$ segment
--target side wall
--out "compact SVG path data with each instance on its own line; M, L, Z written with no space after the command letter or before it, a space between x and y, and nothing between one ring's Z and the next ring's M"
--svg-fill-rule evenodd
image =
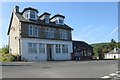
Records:
M47 60L47 44L49 44L53 45L52 50L52 58L55 60L71 60L72 46L72 41L59 41L61 40L57 41L59 40L54 40L40 39L25 38L22 38L21 41L22 57L21 55L22 59L24 59L30 61L34 61L32 60L36 61L43 60ZM41 54L37 52L37 54L29 54L28 51L28 43L44 43L45 45L45 53L43 54ZM68 46L68 53L56 53L55 48L55 44L67 44ZM37 56L37 60L36 58Z
M9 53L12 53L14 55L19 55L19 32L20 24L19 20L15 14L13 12L13 17L11 25L10 32L8 38L9 36Z

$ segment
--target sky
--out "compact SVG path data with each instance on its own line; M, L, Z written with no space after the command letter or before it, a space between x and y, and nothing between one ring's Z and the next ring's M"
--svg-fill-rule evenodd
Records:
M84 41L90 44L97 43L106 42L110 42L112 38L113 39L117 41L118 41L118 3L116 2L2 2L1 10L2 14L2 18L0 18L0 24L2 24L0 27L0 47L2 47L4 45L8 44L8 37L7 33L10 21L12 11L15 5L18 5L20 9L20 12L22 12L24 8L28 7L32 7L38 9L39 13L38 15L40 15L45 12L51 13L51 17L56 14L58 13L64 15L65 17L65 23L74 29L72 32L72 38L73 40L77 40Z

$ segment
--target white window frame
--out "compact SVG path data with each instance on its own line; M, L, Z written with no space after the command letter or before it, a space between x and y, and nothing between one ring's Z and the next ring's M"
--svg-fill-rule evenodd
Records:
M62 53L68 53L68 45L67 44L63 44L62 47Z
M48 23L49 23L49 16L45 16L45 22Z
M33 33L34 37L38 37L38 28L35 24L33 31L35 31ZM36 31L35 29L36 27Z
M37 43L28 43L28 53L31 54L37 54L38 50L37 52ZM30 46L31 44L31 48Z
M52 28L46 28L46 38L54 38L54 29Z
M33 26L31 25L29 25L29 36L33 36ZM31 34L31 32L32 32L32 33Z
M56 44L55 47L55 49L57 54L61 53L61 45L60 44Z
M30 11L30 19L36 19L36 12L31 10ZM33 16L34 14L34 18L31 17L31 14Z
M56 19L55 23L57 24L64 25L64 19L61 17L56 17ZM62 20L62 23L60 23L60 20Z
M33 25L29 25L29 29L28 33L29 31L29 36L34 37L38 37L38 28L35 24L33 27ZM32 30L32 35L31 33ZM36 31L35 29L36 27Z
M39 43L39 54L44 54L45 52L45 44L43 43Z
M61 39L65 39L66 41L67 37L67 33L66 30L62 30L61 28L60 33L60 37Z

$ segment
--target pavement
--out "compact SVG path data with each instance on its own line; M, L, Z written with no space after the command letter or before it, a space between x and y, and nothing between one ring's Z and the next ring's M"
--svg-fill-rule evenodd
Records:
M32 62L16 62L4 63L0 66L2 66L2 77L5 78L95 78L106 79L110 78L111 80L115 80L120 78L118 69L118 61L116 60L101 60L97 61L48 61Z

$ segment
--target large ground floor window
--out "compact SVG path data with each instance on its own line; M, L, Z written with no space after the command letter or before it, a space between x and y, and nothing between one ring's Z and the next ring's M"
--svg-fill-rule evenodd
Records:
M42 54L46 52L48 52L44 50L48 50L46 49L47 47L46 46L47 46L45 43L28 43L28 53L30 53L30 54L37 54L38 53L38 54ZM67 44L55 44L55 53L68 53L68 45ZM53 48L52 50L54 50ZM46 46L45 46L46 45ZM46 48L45 47L46 47Z
M43 43L28 43L28 53L33 54L41 53L45 53L45 44Z
M37 52L37 43L28 43L28 52L32 54L36 54Z
M56 44L56 48L55 46L56 50L56 53L68 53L68 45L64 44Z

